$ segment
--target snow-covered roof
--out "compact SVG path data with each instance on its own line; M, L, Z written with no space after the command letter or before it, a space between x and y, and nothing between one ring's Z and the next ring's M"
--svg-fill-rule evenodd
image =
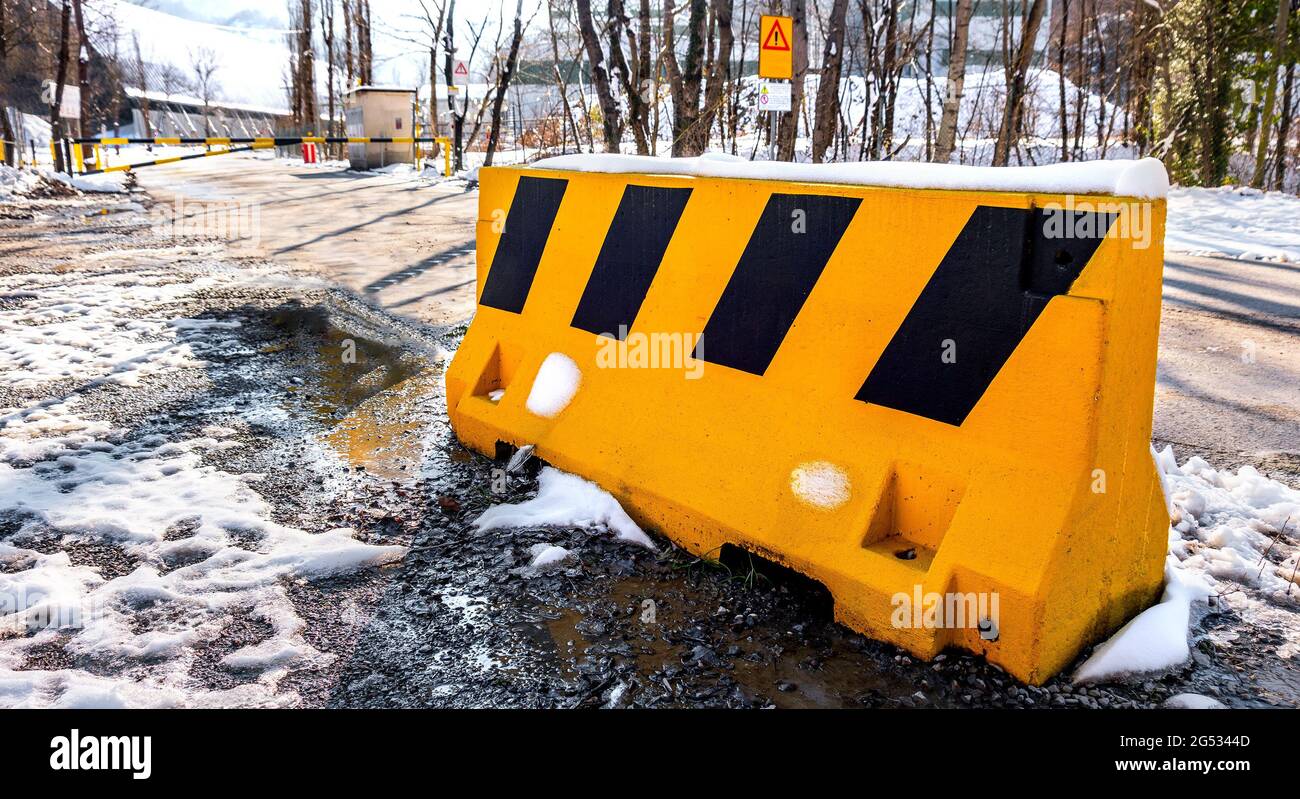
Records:
M161 91L143 91L133 86L125 86L125 93L132 98L145 98L151 103L169 103L193 107L200 107L204 105L202 98L193 95L181 93L168 93ZM288 114L287 108L250 105L222 100L211 99L209 105L216 108L249 113L271 115L275 116Z
M537 161L533 168L604 173L638 173L777 180L906 188L1092 194L1151 199L1165 197L1170 186L1164 164L1155 158L1077 162L1025 167L984 167L896 161L832 163L815 164L749 160L721 153L709 153L693 159L611 154L562 155Z

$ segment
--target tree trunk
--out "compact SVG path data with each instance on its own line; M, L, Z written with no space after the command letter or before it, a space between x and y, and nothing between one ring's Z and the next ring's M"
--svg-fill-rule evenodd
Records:
M512 38L505 66L499 78L492 108L491 123L484 166L491 166L499 138L502 109L507 91L514 76L523 35L522 22L522 0L517 0L516 14L514 20Z
M557 86L561 99L565 117L562 121L562 129L561 133L562 149L568 150L563 145L565 138L563 131L564 120L568 122L575 144L575 149L581 152L581 140L580 135L568 96L568 81L566 75L560 70L560 58L558 44L558 36L555 26L555 18L556 12L554 0L548 0L548 23L552 53L552 67Z
M1261 112L1256 157L1250 185L1255 188L1263 188L1266 177L1268 148L1273 121L1272 117L1275 103L1278 78L1278 73L1286 63L1286 46L1288 38L1290 15L1290 0L1278 0L1278 10L1275 23L1272 51Z
M323 42L326 48L327 66L327 115L326 136L335 136L335 125L334 24L333 0L322 0L321 9L321 22ZM331 144L321 149L328 153L337 156L341 149L341 145Z
M591 67L592 78L602 112L604 136L606 151L610 153L619 153L621 136L620 112L618 103L613 96L607 72L602 64L604 58L599 39L592 20L590 0L576 0L581 36Z
M1274 159L1274 175L1272 188L1277 191L1283 191L1286 170L1287 150L1290 134L1290 128L1295 111L1293 100L1293 89L1296 63L1292 58L1287 67L1283 89L1277 143Z
M342 0L342 9L344 24L344 56L346 81L347 85L345 91L353 88L355 75L353 43L354 39L353 12L352 0Z
M60 113L67 74L69 56L68 52L71 9L68 0L63 0L61 10L61 25L60 41L57 57L56 83L54 101L50 111L51 141L54 151L54 164L56 172L66 173L68 169L60 143L63 136Z
M1017 53L1008 82L1008 92L993 156L992 166L1006 166L1014 143L1018 141L1021 119L1021 112L1026 78L1034 50L1034 46L1045 9L1045 0L1033 0L1023 26Z
M74 0L73 4L75 24L77 31L77 72L79 92L79 118L77 126L78 137L87 137L87 128L91 123L91 97L88 84L88 62L89 50L82 11L82 0ZM92 156L90 145L81 145L83 159ZM1281 0L1284 4L1288 0Z
M777 160L793 161L797 142L800 113L803 104L805 79L808 67L808 43L806 23L807 11L807 0L791 0L789 12L792 19L792 48L793 72L791 92L791 111L782 115L779 127Z
M1058 63L1059 125L1061 140L1061 162L1069 161L1067 104L1066 97L1066 58L1067 54L1066 43L1069 18L1069 0L1061 0L1061 21L1057 47Z
M713 0L713 10L718 32L718 48L709 65L708 76L703 109L697 127L703 131L703 140L699 149L701 153L708 147L708 132L713 126L713 120L722 118L719 113L726 99L726 89L731 77L731 55L734 44L734 34L732 25L733 7L733 0Z
M704 71L708 0L689 0L688 37L684 67L679 67L674 56L672 30L673 18L665 15L665 55L672 87L674 105L672 154L679 157L699 155L707 144L708 129L699 130L704 121L699 110ZM672 7L671 0L665 3L666 14Z
M628 119L633 132L638 154L649 154L645 128L640 124L643 114L644 103L641 93L641 87L634 81L635 75L622 51L622 32L628 25L623 0L608 0L607 12L610 60L613 68L617 75L628 104ZM636 61L638 50L635 37L629 29L628 34L629 45L634 63Z
M972 0L957 0L950 60L941 120L935 146L934 161L938 163L948 163L955 146L956 131L963 92L970 24L972 13Z
M136 77L142 94L140 100L142 122L144 129L144 138L153 138L149 114L148 85L147 76L139 45L138 35L133 35Z
M448 92L447 101L452 120L453 163L456 171L463 170L463 138L464 116L468 103L468 96L464 97L461 111L456 108L457 98L455 94ZM450 86L454 85L454 55L455 50L454 29L454 16L455 0L448 0L445 31L444 58L444 77L446 85Z
M839 117L839 96L845 28L845 20L848 4L847 0L833 0L826 26L826 41L823 51L823 57L814 115L814 127L812 137L812 161L820 164L833 140Z

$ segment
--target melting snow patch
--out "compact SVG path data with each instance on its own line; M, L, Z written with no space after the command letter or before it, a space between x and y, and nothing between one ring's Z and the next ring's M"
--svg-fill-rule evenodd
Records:
M842 506L848 501L851 495L851 485L847 474L836 465L822 461L804 463L792 470L790 483L792 492L802 501L817 508L832 510Z
M561 353L551 353L545 358L540 367L527 400L526 407L529 412L545 418L554 418L568 405L577 392L581 381L581 373L574 360Z
M1074 683L1095 682L1119 675L1152 673L1166 670L1182 664L1189 656L1188 631L1192 600L1205 600L1210 594L1209 587L1195 578L1184 579L1174 561L1166 566L1166 588L1161 602L1139 614L1102 645L1079 667L1074 676Z
M541 526L581 527L586 528L604 527L613 531L618 539L641 545L652 550L657 549L649 538L624 511L614 497L594 484L577 476L544 466L539 476L539 492L534 498L518 504L494 506L483 513L473 524L481 531L503 528Z
M572 556L571 551L563 547L549 544L537 544L530 548L529 552L532 557L529 567L533 569L541 569L564 561Z
M1170 697L1162 706L1166 708L1177 709L1224 709L1225 705L1210 697L1193 693L1183 693Z
M343 528L315 535L272 521L272 508L252 487L259 475L229 473L206 463L204 454L238 445L230 428L209 425L199 437L135 436L82 413L80 394L50 396L20 408L0 409L0 514L18 526L0 545L0 707L274 706L295 704L297 696L277 688L289 668L322 666L333 659L304 640L304 625L284 588L284 581L312 579L400 560L404 547L366 545ZM202 364L191 347L211 346L232 324L210 320L178 320L166 308L194 291L258 277L207 272L179 275L172 271L11 275L0 277L0 291L14 302L0 311L0 384L39 391L62 379L74 378L83 386L109 380L124 384ZM271 633L224 656L223 666L249 674L248 683L214 692L190 674L203 646L217 639L240 616L261 621ZM74 565L67 551L41 552L50 540L118 550L132 570L112 578L96 565ZM35 669L31 656L45 645L64 649L79 668Z
M1073 679L1080 683L1167 670L1186 661L1189 654L1188 629L1196 604L1212 597L1229 604L1243 620L1277 631L1284 639L1276 654L1283 659L1300 654L1300 622L1296 619L1300 601L1300 586L1295 585L1300 548L1295 543L1300 522L1300 491L1268 478L1247 464L1235 472L1214 469L1203 458L1192 456L1180 468L1170 446L1154 455L1170 506L1172 520L1166 569L1166 588L1161 602L1131 620L1079 667Z

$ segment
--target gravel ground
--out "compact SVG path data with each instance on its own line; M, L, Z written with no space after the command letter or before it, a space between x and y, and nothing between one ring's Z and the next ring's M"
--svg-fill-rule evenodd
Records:
M829 599L820 588L738 552L723 552L719 562L696 559L660 537L658 554L589 530L534 528L475 533L470 522L489 505L526 499L536 490L536 460L494 487L501 465L461 448L448 428L442 392L442 355L454 348L463 330L420 327L376 309L345 290L304 282L305 286L246 286L204 294L183 310L189 316L238 321L237 345L201 353L209 365L142 380L138 387L103 385L82 390L83 408L128 429L131 437L196 435L206 425L228 426L245 446L204 454L207 461L227 471L265 473L257 491L274 505L275 520L313 532L351 526L362 541L411 546L403 562L339 577L285 584L312 647L335 656L330 663L290 671L277 688L299 705L345 707L1150 707L1184 691L1205 694L1232 706L1300 706L1300 680L1274 656L1279 636L1236 617L1228 603L1198 614L1193 660L1169 674L1127 684L1073 687L1063 678L1032 688L974 657L950 652L927 664L831 622ZM141 225L142 195L107 198L46 198L9 209L0 221L0 274L22 269L64 271L75 281L79 262L91 253L164 247ZM201 686L226 689L258 678L221 664L223 655L271 636L266 621L236 612L215 637L202 643L189 674ZM54 534L38 542L43 551L61 550L108 576L129 572L137 564L114 543L64 540ZM128 676L127 667L80 662L56 641L32 651L28 668L99 668L108 676ZM563 546L577 555L550 570L531 571L529 548L542 543ZM5 388L0 406L18 406L37 397ZM17 521L0 516L0 541L13 534ZM339 356L349 340L356 345L355 364Z

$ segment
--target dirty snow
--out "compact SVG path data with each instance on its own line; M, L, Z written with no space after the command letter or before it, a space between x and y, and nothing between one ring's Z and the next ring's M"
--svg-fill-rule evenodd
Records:
M543 361L539 369L526 402L526 409L535 415L546 418L554 418L566 408L576 394L580 385L582 376L577 364L569 357L561 353L550 353Z
M1236 471L1217 470L1197 455L1178 465L1171 446L1156 455L1156 463L1170 501L1172 522L1166 568L1166 587L1161 602L1138 615L1098 649L1074 674L1075 682L1089 682L1162 671L1183 664L1189 656L1188 625L1207 601L1226 602L1244 619L1281 632L1284 640L1275 654L1284 660L1300 656L1300 586L1295 584L1300 553L1300 491L1266 477L1247 464Z
M31 273L0 277L0 383L41 397L22 407L0 408L0 516L17 527L0 545L0 707L242 706L294 704L296 695L276 690L287 669L325 665L333 658L309 645L282 582L317 578L401 559L404 547L364 545L343 528L315 535L272 521L272 507L254 488L261 475L229 473L206 463L206 454L241 445L215 426L194 437L131 436L82 408L85 388L107 382L131 385L204 365L193 348L218 344L229 323L180 318L169 307L189 295L261 276L197 269L193 275L160 268L123 272ZM227 654L226 666L256 671L256 680L228 690L206 691L188 674L198 647L213 639L239 614L264 621L274 631L266 641ZM73 545L117 548L135 567L121 576L107 576L99 566L73 564L66 550ZM31 669L30 656L46 645L60 645L73 659L77 668Z
M28 194L40 184L40 179L37 172L25 169L21 170L0 163L0 200L7 200L17 196L22 196Z
M1168 196L1166 251L1208 255L1223 255L1239 259L1276 261L1294 263L1300 262L1300 197L1279 192L1264 192L1246 187L1196 188L1171 189Z
M606 528L613 532L618 539L643 546L652 550L657 549L652 541L626 513L614 497L591 482L548 466L542 469L539 476L539 490L535 497L522 503L494 506L483 513L473 524L481 532L502 528L555 526L559 527Z
M532 165L541 169L610 173L640 173L776 180L930 189L1018 191L1115 195L1145 198L1163 198L1170 188L1164 165L1156 159L1087 161L1027 167L983 167L896 161L826 163L822 164L754 161L721 153L708 153L695 159L613 154L564 155L540 160Z

